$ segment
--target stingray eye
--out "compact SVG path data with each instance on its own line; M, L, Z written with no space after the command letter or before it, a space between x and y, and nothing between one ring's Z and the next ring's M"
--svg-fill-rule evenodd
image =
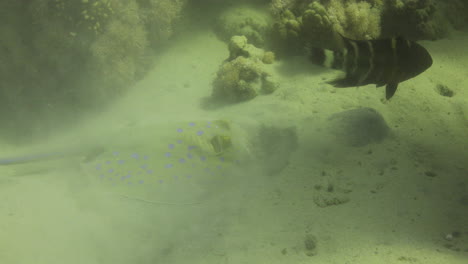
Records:
M229 136L221 135L215 135L210 141L211 144L214 150L216 155L222 154L223 153L230 148L232 144L231 139Z
M213 123L223 129L229 130L230 128L229 122L225 120L215 120Z

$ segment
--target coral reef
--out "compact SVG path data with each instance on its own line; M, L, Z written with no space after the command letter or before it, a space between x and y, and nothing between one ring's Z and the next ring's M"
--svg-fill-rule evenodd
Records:
M136 1L139 5L138 13L148 33L148 37L151 46L156 47L160 46L160 43L168 39L173 35L175 22L181 17L181 13L188 0L147 0L145 1Z
M386 36L402 35L407 38L416 40L421 39L438 39L448 35L449 24L448 20L445 18L442 5L433 0L409 0L405 1L399 0L387 0L385 11L382 17L383 23L383 34Z
M252 7L243 5L239 7L235 6L224 11L220 14L217 20L216 32L224 41L228 42L233 35L242 35L247 37L251 43L259 47L264 47L267 38L271 30L271 17L267 11L256 7Z
M277 23L275 23L275 27L278 32L282 38L289 38L287 37L297 38L301 34L302 28L302 22L301 17L296 17L290 10L286 10L281 14L279 18L280 21Z
M462 0L452 0L450 1L445 1L441 3L439 3L445 5L445 12L448 19L451 24L456 29L464 29L468 28L468 1Z
M372 39L383 37L403 36L409 39L436 39L444 37L449 32L450 24L457 28L465 27L467 20L466 15L468 8L466 3L460 0L439 1L431 0L273 0L270 6L275 19L275 32L280 38L305 43L326 47L334 41L329 32L334 31L353 39Z
M0 32L2 39L0 46L0 55L2 59L0 66L0 110L4 113L2 121L4 127L12 125L11 131L25 131L46 130L48 116L69 113L78 113L93 106L101 105L127 89L147 71L151 62L148 55L152 53L166 40L172 35L172 29L187 0L130 0L126 1L112 0L81 0L77 1L55 0L26 0L21 2L3 1L0 5L1 14L0 19ZM20 120L28 129L21 129ZM52 122L56 128L57 122ZM70 117L65 119L76 120Z
M247 43L247 38L244 36L233 36L229 44L230 57L222 64L213 83L212 100L230 103L246 101L254 98L259 94L268 94L274 92L279 85L264 63L266 61L271 63L275 55L271 52L267 52L252 45Z
M272 52L270 51L268 51L264 53L262 58L262 62L266 64L272 64L275 60L275 54Z
M271 6L271 10L276 20L274 28L280 39L302 43L307 43L314 46L329 48L334 48L336 44L336 32L351 38L358 39L373 39L379 37L381 28L380 19L383 4L378 0L369 2L356 0L331 0L325 1L303 0L291 0L287 1L273 0Z
M302 31L304 34L321 33L329 31L331 28L350 37L362 39L365 38L374 38L380 35L380 15L382 4L380 1L339 0L318 1L310 0L284 1L278 0L274 0L271 6L273 14L277 17L286 28L294 28L293 31L298 32Z
M304 13L302 17L302 25L304 33L304 37L309 45L317 47L330 48L334 47L335 38L334 32L339 32L343 35L343 30L340 26L340 30L336 27L340 24L333 20L334 16L329 16L328 12L325 7L317 2L313 2Z
M118 94L124 90L135 81L142 77L149 67L151 63L149 54L160 46L162 42L168 39L173 33L172 27L174 22L178 17L186 0L171 1L167 0L127 1L106 0L111 1L109 5L114 15L101 24L102 32L93 36L93 40L88 46L90 54L88 65L90 77L94 82L92 86L98 86L100 91L101 98L105 98L110 96L110 94Z
M368 1L350 0L344 1L332 0L327 7L330 20L338 32L346 35L351 38L358 39L374 39L379 37L381 32L381 21L382 3L375 1Z
M115 2L116 16L110 19L104 27L104 31L94 37L89 47L90 56L88 64L90 71L90 78L99 84L101 97L109 97L109 92L117 94L123 91L126 86L130 85L133 81L137 79L137 76L146 70L147 62L144 61L144 55L149 52L149 46L148 33L143 22L142 16L138 12L138 6L136 2L128 1Z

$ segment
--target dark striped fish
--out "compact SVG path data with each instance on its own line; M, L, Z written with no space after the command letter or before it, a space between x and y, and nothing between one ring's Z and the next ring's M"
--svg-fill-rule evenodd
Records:
M422 73L432 65L432 59L427 50L416 42L404 39L400 37L396 38L363 41L359 40L352 40L341 36L342 41L340 49L334 50L329 50L317 48L310 48L310 58L313 63L328 67L345 71L346 75L344 78L334 80L330 82L333 86L340 88L360 86L370 84L374 84L378 87L386 85L386 99L390 99L395 93L399 83L414 77Z

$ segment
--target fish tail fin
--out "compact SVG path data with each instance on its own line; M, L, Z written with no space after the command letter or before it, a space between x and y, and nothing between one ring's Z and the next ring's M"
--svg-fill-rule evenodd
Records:
M347 78L338 78L327 82L328 83L332 85L336 88L345 88L352 87L356 86L355 82Z

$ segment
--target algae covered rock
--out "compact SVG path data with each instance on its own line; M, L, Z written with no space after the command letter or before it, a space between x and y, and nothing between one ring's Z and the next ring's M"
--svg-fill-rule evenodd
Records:
M266 60L269 64L273 63L274 59L274 55L271 51L267 52L253 45L248 43L247 37L243 36L233 36L230 41L228 45L230 54L229 59L230 60L234 59L240 56L257 60L262 60L260 61Z
M248 43L246 36L233 36L229 44L230 57L221 66L213 83L212 100L230 103L246 101L254 98L260 94L268 94L274 92L278 87L278 83L267 67L265 61L271 64L274 60L274 53L270 52L266 52L262 49L258 48L253 45Z
M246 58L242 56L240 56L230 61L226 62L221 66L213 83L213 89L212 98L228 102L239 102L249 100L257 96L260 92L260 85L259 78L261 74L261 67L260 63Z
M349 146L355 147L359 147L374 143L379 143L389 136L391 131L382 115L373 108L359 108L333 114L329 119L329 125L328 129L330 133L336 136L337 141Z

